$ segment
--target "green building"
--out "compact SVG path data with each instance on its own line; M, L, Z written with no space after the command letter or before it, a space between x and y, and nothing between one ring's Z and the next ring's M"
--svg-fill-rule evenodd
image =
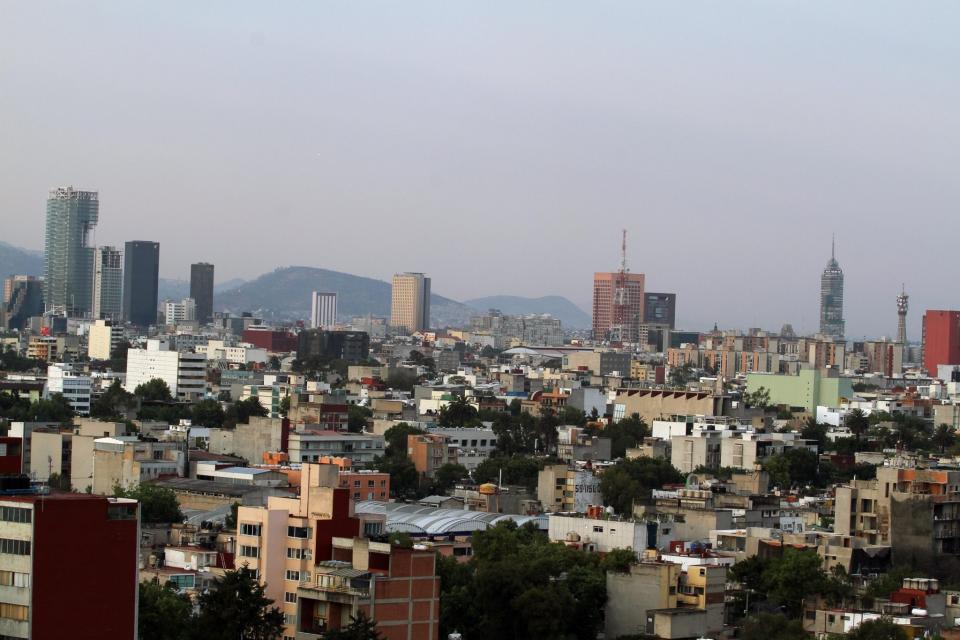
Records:
M98 221L99 211L98 192L80 191L67 187L52 190L47 201L45 239L45 268L44 297L46 308L74 316L84 315L92 311L93 303L94 249L91 244L93 230Z
M839 407L842 398L851 398L854 393L850 379L840 377L837 371L832 369L801 369L798 375L751 373L747 375L747 392L752 393L762 387L769 391L770 405L785 405L789 407L800 407L814 415L818 406Z

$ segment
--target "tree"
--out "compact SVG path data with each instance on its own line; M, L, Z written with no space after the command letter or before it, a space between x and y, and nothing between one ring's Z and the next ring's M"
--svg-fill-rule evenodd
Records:
M763 386L760 386L752 392L745 392L743 395L744 404L748 407L754 407L764 409L770 404L770 391Z
M774 485L786 490L794 486L822 486L826 478L820 476L818 466L819 459L816 453L804 448L795 447L787 450L783 453L774 455L768 458L763 464L764 469L769 473Z
M252 572L245 567L235 571L227 571L223 577L215 579L210 590L200 595L198 599L199 612L195 619L194 630L196 637L214 640L235 640L239 638L250 640L275 640L280 638L284 627L284 615L264 593L264 587L257 582Z
M858 626L847 635L848 640L907 640L908 636L903 627L894 623L890 618L885 617L866 621Z
M782 615L776 614L762 613L756 616L748 618L743 622L742 630L740 636L741 640L807 640L808 636L803 628L802 622L798 619L789 619Z
M278 412L281 416L286 417L289 413L291 405L291 401L290 394L282 398L278 408Z
M162 585L157 581L146 581L139 584L138 622L138 637L142 640L181 640L186 637L190 628L193 610L189 597L179 593L171 582Z
M269 359L268 366L271 371L278 371L281 369L282 365L280 358L276 355L272 355Z
M0 370L15 372L40 371L46 369L47 363L42 360L28 358L20 356L13 347L8 345L5 349L0 349Z
M473 471L473 480L478 483L499 482L502 474L503 484L512 485L521 485L533 489L537 484L538 473L543 467L544 461L522 455L510 456L512 457L500 456L490 457L479 464Z
M441 408L438 423L444 427L459 427L468 426L476 422L478 413L476 408L463 396L458 396L453 400Z
M231 505L229 513L225 516L224 523L224 528L232 530L236 530L238 521L238 510L241 505L241 502L234 501Z
M173 398L169 387L164 380L158 378L154 378L137 386L134 391L134 395L146 402L172 402Z
M97 419L116 421L122 420L126 415L136 407L136 398L122 387L118 379L114 379L110 386L91 405L90 416Z
M822 452L826 451L829 442L827 434L828 430L826 425L817 422L815 418L809 418L804 426L801 430L800 434L803 439L816 442L818 448L818 452Z
M603 436L611 438L611 457L615 459L625 457L627 449L635 447L640 443L650 434L648 426L637 412L610 425L603 430Z
M626 548L627 549L618 548L610 551L605 555L601 561L601 567L604 571L608 571L622 573L629 573L631 565L637 562L636 554L632 549Z
M952 427L946 424L938 425L933 434L931 440L938 448L940 453L944 453L946 449L952 447L956 439L956 435Z
M226 415L219 401L211 399L204 399L192 406L191 411L191 417L192 423L198 426L214 428L219 428L223 426Z
M124 489L118 485L114 487L114 496L118 497L134 499L140 502L141 516L142 522L150 524L180 522L184 519L175 495L172 490L154 485L142 484L129 489Z
M826 581L826 575L822 568L822 561L816 551L801 551L791 548L785 548L783 556L770 563L764 572L763 583L770 598L782 606L789 617L797 619L801 615L804 597L809 593L821 593Z
M356 405L348 405L348 431L352 433L361 433L366 429L367 421L373 414L372 410L367 407Z
M620 461L614 466L605 470L600 477L600 488L605 504L613 507L620 515L628 515L632 513L634 503L641 499L649 498L651 490L660 488L666 484L681 483L684 477L668 461L646 457Z
M407 497L414 496L418 493L420 476L413 462L407 457L384 455L375 458L371 466L379 471L390 475L390 493L395 497Z
M248 424L251 417L267 417L269 412L260 402L258 397L252 396L248 398L234 403L228 408L224 420L224 426L233 427L240 423Z
M845 424L858 442L864 434L868 431L870 424L870 420L861 409L853 409L845 415Z
M375 622L367 617L363 611L359 611L356 617L351 616L349 625L336 630L328 631L322 635L324 640L382 640L382 635L377 631Z
M434 471L434 480L433 491L438 494L445 494L458 482L469 476L469 472L463 465L455 463L446 463Z
M384 437L386 445L385 454L390 457L407 457L407 439L409 435L423 434L425 431L417 427L401 422L388 429L384 434Z
M61 491L69 492L72 491L71 480L69 475L54 472L49 474L47 483L50 488L57 489Z
M49 398L38 400L30 404L28 415L28 420L36 422L58 422L64 424L70 423L74 415L74 411L69 403L63 395L59 393L52 393Z

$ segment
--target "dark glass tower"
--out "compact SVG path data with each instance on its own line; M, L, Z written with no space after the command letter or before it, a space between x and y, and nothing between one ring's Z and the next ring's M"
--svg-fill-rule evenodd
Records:
M842 338L845 333L845 322L843 318L843 300L844 278L843 272L835 258L835 248L832 244L831 257L821 275L820 316L820 333L827 337Z
M214 265L207 263L196 263L191 265L190 296L196 303L196 315L198 322L202 325L208 324L212 321L214 286Z
M94 265L94 250L91 245L92 234L99 217L98 192L75 190L71 187L53 189L49 195L46 206L44 299L47 310L74 316L81 316L91 312Z
M159 256L159 243L148 241L129 241L125 243L123 282L123 306L124 318L129 322L142 328L155 324L157 320L158 290Z

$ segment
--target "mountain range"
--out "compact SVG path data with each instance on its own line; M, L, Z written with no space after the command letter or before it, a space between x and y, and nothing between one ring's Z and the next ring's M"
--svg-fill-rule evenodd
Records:
M382 317L389 317L391 297L391 284L385 281L314 267L292 266L277 269L248 281L237 279L218 282L215 288L215 306L216 310L236 312L247 311L258 312L268 319L283 320L305 319L309 316L311 291L338 292L338 314L341 318L369 314ZM590 317L566 298L559 296L532 298L513 296L491 296L461 302L432 293L431 300L431 325L439 327L468 325L470 317L494 308L509 314L550 314L560 319L565 328L584 328L590 326ZM10 274L42 275L44 268L42 253L23 249L0 241L0 278ZM158 287L158 298L178 300L189 295L189 282L182 280L161 278Z

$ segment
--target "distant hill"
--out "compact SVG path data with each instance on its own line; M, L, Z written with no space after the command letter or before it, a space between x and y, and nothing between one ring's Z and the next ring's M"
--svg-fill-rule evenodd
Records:
M357 315L371 314L382 317L390 317L391 286L388 282L320 268L294 266L279 269L242 284L236 288L218 293L215 299L215 307L219 310L235 312L249 311L261 313L267 319L305 319L309 316L311 292L315 290L338 293L338 315L344 320ZM464 325L477 311L456 301L434 294L431 298L431 324L436 327Z
M44 264L43 253L36 251L26 250L0 241L0 279L13 275L25 275L42 276L44 272Z
M158 298L161 302L166 299L175 300L180 300L189 296L189 291L190 283L186 280L160 278L158 282ZM214 288L215 294L219 294L220 292L235 289L247 281L237 278L215 283Z
M480 310L497 309L506 314L549 314L561 320L564 328L589 328L591 324L591 317L576 305L566 298L561 296L548 296L536 298L531 298L516 296L490 296L464 301L465 304Z

